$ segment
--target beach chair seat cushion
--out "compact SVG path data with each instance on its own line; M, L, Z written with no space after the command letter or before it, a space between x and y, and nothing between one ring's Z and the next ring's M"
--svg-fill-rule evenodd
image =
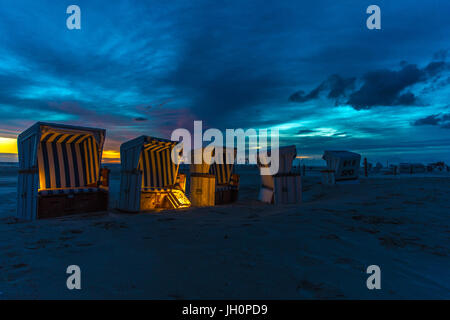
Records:
M168 187L164 188L160 187L143 187L141 190L141 210L150 210L159 208L174 209L189 207L190 203L183 191L178 189L174 187Z

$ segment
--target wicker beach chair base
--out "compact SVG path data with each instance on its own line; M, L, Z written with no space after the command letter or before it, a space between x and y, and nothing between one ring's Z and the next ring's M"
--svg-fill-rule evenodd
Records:
M38 199L38 212L37 219L53 218L76 214L97 212L102 211L106 211L108 207L108 192L103 189L97 188L89 188L85 189L59 190L45 190L45 192L40 192Z

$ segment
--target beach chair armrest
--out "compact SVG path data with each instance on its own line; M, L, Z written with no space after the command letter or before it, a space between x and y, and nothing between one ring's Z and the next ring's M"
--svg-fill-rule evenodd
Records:
M186 186L186 175L184 174L179 173L177 176L175 183L175 188L176 188L184 192L185 192Z

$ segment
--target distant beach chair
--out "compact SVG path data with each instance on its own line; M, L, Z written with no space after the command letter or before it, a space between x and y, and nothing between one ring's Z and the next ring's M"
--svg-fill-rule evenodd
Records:
M213 162L210 167L210 174L214 175L216 179L215 190L215 205L228 204L237 201L239 192L239 175L234 172L234 164L236 160L237 150L234 148L225 148L225 147L221 149L222 151L222 163ZM214 149L213 156L215 157L218 149ZM227 159L233 159L233 162L227 163Z
M292 171L292 164L297 155L296 148L293 144L292 146L282 147L279 148L279 169L277 174L273 175L261 175L261 186L259 194L259 201L277 205L280 204L293 204L302 202L302 196L301 175ZM268 165L263 165L259 160L258 165L260 170ZM267 154L270 158L272 152L269 150ZM266 164L268 159L263 159Z
M412 167L410 163L400 163L399 166L399 173L402 174L411 174L412 172Z
M20 134L18 138L18 152L19 164L17 217L30 220L62 216L77 213L102 211L107 210L108 202L108 180L109 170L100 167L105 136L105 130L75 126L38 122Z
M361 155L353 152L345 151L325 151L322 159L326 161L327 165L327 169L322 171L322 181L330 181L333 185L335 181L336 182L348 180L357 180L359 176L360 165L361 159ZM334 175L334 179L331 177L329 177L330 173Z
M424 173L426 172L426 168L424 164L418 163L415 163L411 164L411 173Z
M191 204L185 193L186 179L185 175L179 173L179 164L175 164L172 160L171 155L173 150L177 143L169 140L146 136L142 136L124 143L120 146L121 162L121 177L119 202L118 209L129 212L137 212L158 209L177 209L189 207Z

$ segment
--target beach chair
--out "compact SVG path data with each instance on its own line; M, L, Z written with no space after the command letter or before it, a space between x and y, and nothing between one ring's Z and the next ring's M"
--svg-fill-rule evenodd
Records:
M186 182L185 175L179 174L179 164L175 164L172 160L171 155L172 151L178 142L147 136L141 136L137 138L122 144L120 148L121 160L121 176L119 202L118 208L123 211L132 212L136 212L160 209L177 209L189 207L191 204L185 193L185 188Z
M30 220L63 216L78 213L102 211L107 210L108 204L108 170L100 167L105 136L105 130L75 126L38 122L18 136L18 156L19 160L17 217Z
M337 182L348 180L357 180L359 176L360 164L361 159L361 155L353 152L345 151L325 151L322 158L326 161L327 165L326 171L331 171L334 175L334 181Z
M214 175L216 179L215 188L215 205L228 204L237 201L239 192L239 175L234 173L234 163L236 158L237 150L234 148L223 148L217 150L221 150L222 158L223 158L222 163L218 163L214 162L210 167L210 174ZM233 159L233 163L227 163L226 158ZM213 156L215 157L216 150L213 151Z
M302 202L302 198L301 175L292 171L292 164L297 155L296 148L295 146L288 146L278 148L279 154L279 169L277 174L273 175L261 175L261 186L259 194L259 200L266 203L278 205L279 204L294 204ZM265 165L258 161L258 166L260 170L269 165ZM271 149L266 153L270 158L271 154ZM263 159L266 164L268 159Z
M190 173L190 200L193 206L202 207L215 205L215 195L216 179L215 175L210 173L210 163L204 161L203 154L206 150L202 148L192 150L191 162L189 171ZM194 163L195 155L202 159L202 163ZM213 150L210 151L209 156L213 156Z

